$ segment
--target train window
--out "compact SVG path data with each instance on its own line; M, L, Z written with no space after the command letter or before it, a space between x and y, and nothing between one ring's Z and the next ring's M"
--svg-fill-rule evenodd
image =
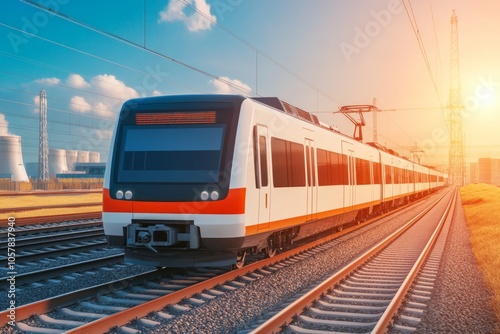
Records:
M260 164L261 186L263 187L267 187L268 185L268 176L267 159L267 155L266 140L265 136L259 136L259 145L260 153L259 151L260 159Z
M340 177L340 182L339 184L347 185L351 184L349 182L348 163L348 156L344 154L340 155L339 156L339 163L340 169L339 173Z
M309 147L306 146L306 157L307 181L307 185L311 186L312 185L311 176L311 172L310 167L311 169L310 160L310 152Z
M356 180L358 185L366 185L371 183L370 163L368 160L360 159L356 159Z
M317 152L318 175L318 180L319 186L330 185L330 170L328 162L328 153L326 150L318 149Z
M381 184L381 167L380 163L376 162L373 165L374 180L374 184Z
M315 177L316 179L315 170L316 166L315 164L314 151L313 147L309 146L306 146L306 156L307 184L310 186L315 186L316 182Z
M394 184L400 184L401 182L400 183L401 172L400 168L396 167L395 166L393 170L394 174L394 178L393 180Z
M392 170L391 172L392 167L388 165L385 165L385 184L391 184L393 183L392 178Z
M291 149L291 159L290 163L291 167L291 181L292 179L291 186L294 187L301 186L305 186L305 176L304 153L304 149L302 144L295 143L289 141Z
M273 170L273 177L274 187L292 187L305 186L306 182L305 176L304 149L304 145L272 137L271 140L271 150Z
M339 185L344 184L343 177L343 170L342 161L339 154L332 152L331 151L329 155L330 157L330 165L331 185ZM344 167L347 169L347 166Z
M315 168L316 164L315 160L314 149L311 147L310 146L311 158L312 176L312 185L315 186L316 186L316 170Z
M347 169L348 167L347 156L333 152L320 149L317 149L318 173L318 182L319 186L332 185L345 185L349 184L348 177ZM313 178L314 176L314 169L313 171Z
M219 124L215 125L201 125L149 127L125 127L123 153L120 159L118 182L125 182L139 180L143 182L167 182L171 183L192 182L216 182L219 174L225 125Z

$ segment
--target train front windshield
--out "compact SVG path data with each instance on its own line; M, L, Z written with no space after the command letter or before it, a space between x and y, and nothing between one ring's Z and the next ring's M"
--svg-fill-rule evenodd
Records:
M122 146L117 178L117 182L176 183L204 183L217 182L220 171L223 142L226 124L197 124L195 125L145 125L128 126L124 127Z

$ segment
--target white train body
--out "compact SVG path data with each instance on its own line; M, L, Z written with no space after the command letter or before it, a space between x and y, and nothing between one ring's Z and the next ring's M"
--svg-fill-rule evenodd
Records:
M113 138L105 177L103 197L103 220L105 232L110 244L124 246L126 258L131 262L160 266L184 267L234 264L238 252L248 251L256 252L289 244L296 240L396 206L443 186L444 179L441 173L358 141L321 126L314 116L274 98L257 99L226 95L190 95L135 99L125 103Z

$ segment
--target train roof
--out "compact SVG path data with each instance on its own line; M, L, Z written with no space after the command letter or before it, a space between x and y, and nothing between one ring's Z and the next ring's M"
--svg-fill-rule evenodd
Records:
M271 107L291 116L302 120L338 134L353 139L354 138L341 132L335 127L319 121L317 116L282 100L277 97L246 97L242 95L218 94L189 94L184 95L171 95L137 98L126 101L123 107L144 104L169 103L177 103L186 102L186 100L193 102L226 102L241 103L246 99L250 99ZM403 157L393 150L385 147L375 142L365 142L364 144L371 146L379 150L410 161L407 157Z

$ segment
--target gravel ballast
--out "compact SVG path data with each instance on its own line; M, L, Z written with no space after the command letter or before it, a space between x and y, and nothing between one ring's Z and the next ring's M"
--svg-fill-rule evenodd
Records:
M285 305L299 297L301 293L323 280L339 268L375 243L405 223L409 219L428 206L433 195L417 204L411 209L388 219L383 223L355 236L342 237L342 241L330 249L278 270L272 274L247 283L243 286L232 291L226 291L224 295L199 306L190 305L191 310L183 314L171 306L162 311L176 315L172 320L162 320L153 314L149 318L162 324L158 326L150 327L142 326L136 321L126 326L140 329L142 333L248 333L256 324L265 320ZM450 229L447 243L432 296L425 311L421 322L417 329L417 333L500 333L500 323L496 318L489 304L491 293L484 282L471 249L469 241L469 235L460 202ZM27 289L22 292L36 295L50 287L61 290L62 285L69 289L78 286L74 280L64 280L62 284L50 284L45 287ZM116 276L121 269L127 272L142 269L141 266L128 266L111 272L101 271L97 274L98 280L109 279L108 275ZM116 328L111 332L118 333Z
M491 299L492 293L485 284L470 245L470 238L461 204L459 200L447 241L435 287L421 323L417 328L417 333L500 333L500 323L493 312L489 302Z
M429 203L428 198L411 210L363 234L339 244L331 250L319 254L291 266L285 267L269 277L249 283L243 287L194 309L156 327L146 328L138 325L142 333L247 333L255 324L263 321L279 309L279 305L283 305L298 297L301 291L309 288L323 279L333 271L364 250L372 243L393 231ZM483 281L470 248L469 238L462 211L459 210L451 229L447 249L433 297L425 312L425 318L418 329L418 333L494 333L498 327L498 323L488 303L491 295ZM168 307L164 312L173 312Z

